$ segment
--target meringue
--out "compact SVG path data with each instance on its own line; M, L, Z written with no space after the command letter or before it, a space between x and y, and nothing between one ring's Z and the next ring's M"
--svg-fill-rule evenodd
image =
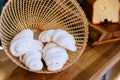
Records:
M33 40L33 32L31 30L27 29L25 30L24 30L17 34L13 39L10 44L10 51L13 56L17 57L21 56L27 52L32 48Z
M47 69L50 71L54 71L62 69L64 65L67 61L69 57L67 53L65 48L62 47L57 45L56 43L51 42L47 44L46 45L43 50L43 59L45 62L47 66Z
M42 32L41 32L39 36L39 40L43 42L50 42L52 38L53 34L54 36L55 30L47 30Z
M30 68L29 69L34 71L35 70L42 70L43 66L43 64L41 60L42 58L42 53L40 51L33 49L28 52L23 56L21 61L26 65L26 67ZM21 58L20 57L20 59L21 59Z
M58 30L55 31L55 35L53 36L52 41L56 42L57 44L71 51L76 51L77 50L76 43L74 36L70 34L66 31L58 29Z
M26 30L23 30L16 35L11 42L12 43L17 40L21 39L22 38L28 38L33 39L34 33L33 35L33 31L29 29L24 29Z
M44 47L43 43L39 40L34 39L33 42L33 49L35 49L41 51L42 51L43 47Z

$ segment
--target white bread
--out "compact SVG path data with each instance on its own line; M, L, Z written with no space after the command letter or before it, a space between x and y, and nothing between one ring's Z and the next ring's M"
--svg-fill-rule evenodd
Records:
M93 13L92 22L96 24L103 22L104 22L105 18L106 19L110 22L114 23L118 23L120 21L119 18L120 3L119 0L95 0L94 4L93 5Z

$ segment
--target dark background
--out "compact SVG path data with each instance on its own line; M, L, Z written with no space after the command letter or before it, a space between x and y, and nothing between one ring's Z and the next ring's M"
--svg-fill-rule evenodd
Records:
M0 0L0 14L1 14L2 9L5 4L7 1L8 0Z

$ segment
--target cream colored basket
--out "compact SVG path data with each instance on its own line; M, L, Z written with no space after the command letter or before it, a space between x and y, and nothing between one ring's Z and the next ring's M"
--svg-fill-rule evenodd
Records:
M25 69L30 71L26 66L19 61L17 57L12 56L9 50L10 43L14 36L18 33L24 29L28 28L39 34L42 31L50 29L62 29L67 31L73 35L74 36L77 43L76 45L78 49L77 48L77 52L71 53L73 52L68 52L69 56L69 60L68 61L62 70L66 69L78 60L85 48L87 43L88 33L88 24L85 16L83 11L80 7L78 3L74 0L9 0L9 1L3 9L1 19L1 23L0 21L1 27L1 36L2 44L6 53L12 61L21 67ZM44 64L44 68L42 71L38 71L35 73L54 73L48 71L45 65Z

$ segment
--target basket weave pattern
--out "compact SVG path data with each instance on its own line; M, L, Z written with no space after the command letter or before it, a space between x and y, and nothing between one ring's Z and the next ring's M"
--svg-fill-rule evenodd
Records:
M85 16L83 11L82 10L79 6L77 2L73 0L9 0L9 1L3 9L0 23L1 27L1 38L4 49L6 53L10 58L10 59L18 65L25 69L30 70L24 66L16 57L12 56L9 50L10 43L12 39L13 39L15 35L24 29L29 28L37 33L39 33L42 31L50 29L62 29L67 31L72 34L75 37L76 43L77 41L76 45L78 49L77 52L73 53L68 51L69 56L69 60L68 61L62 70L63 70L70 66L80 57L84 50L87 43L88 33L88 24ZM44 69L42 71L38 71L38 73L53 73L48 71L47 70L45 66Z

